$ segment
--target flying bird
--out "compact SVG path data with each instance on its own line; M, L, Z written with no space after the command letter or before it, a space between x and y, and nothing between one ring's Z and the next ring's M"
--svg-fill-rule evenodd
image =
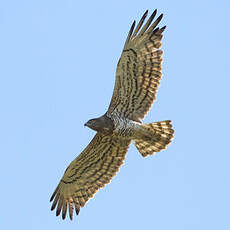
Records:
M84 125L98 132L81 154L77 156L67 168L62 178L50 199L52 203L51 211L56 208L56 215L62 214L62 218L65 219L68 209L70 218L72 221L74 208L78 216L81 207L83 207L88 200L93 197L96 192L107 184L118 171L124 160L130 144L132 140L143 157L154 154L164 149L172 140L174 131L170 120L145 124L141 122L149 110L155 98L162 74L161 69L162 58L161 41L163 36L162 34L166 27L159 28L158 25L164 15L162 14L154 20L158 10L155 10L144 25L145 19L149 11L147 10L135 28L135 20L129 31L121 56L117 65L115 85L111 101L107 112L101 117L89 120Z

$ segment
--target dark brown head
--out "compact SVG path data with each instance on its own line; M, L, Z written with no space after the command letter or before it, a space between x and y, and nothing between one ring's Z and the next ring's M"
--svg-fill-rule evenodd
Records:
M85 123L84 126L86 126L96 131L101 132L108 133L112 133L114 126L113 128L113 124L112 120L105 115L103 116L102 116L98 118L92 119Z

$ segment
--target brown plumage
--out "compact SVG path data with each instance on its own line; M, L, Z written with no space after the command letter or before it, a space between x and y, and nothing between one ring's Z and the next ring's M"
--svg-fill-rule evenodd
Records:
M127 151L132 139L140 153L144 156L151 155L164 149L171 142L174 132L172 128L171 121L156 122L148 124L142 124L141 121L147 113L151 106L155 98L158 87L160 83L161 75L162 52L160 49L162 36L165 26L161 28L156 27L162 18L162 14L153 22L157 12L156 9L149 18L144 26L143 25L148 12L146 11L135 29L135 20L132 25L127 37L122 54L117 66L115 87L110 105L107 112L102 116L98 118L89 120L85 125L96 131L96 135L82 153L69 165L50 200L53 201L51 210L56 209L56 215L62 214L62 218L65 219L68 210L71 221L72 220L74 208L78 216L81 207L102 187L109 182L119 169L124 160Z

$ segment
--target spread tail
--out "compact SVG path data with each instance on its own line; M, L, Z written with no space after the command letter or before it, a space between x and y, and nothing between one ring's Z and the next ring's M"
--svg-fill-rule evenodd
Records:
M157 152L161 151L162 149L166 149L167 145L172 141L174 131L172 127L170 119L166 121L156 122L147 124L143 124L141 125L140 134L140 138L133 140L135 141L135 145L144 158L148 155L152 155Z

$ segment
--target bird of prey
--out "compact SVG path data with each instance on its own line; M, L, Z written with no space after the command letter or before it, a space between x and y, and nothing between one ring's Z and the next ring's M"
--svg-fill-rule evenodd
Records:
M57 217L62 211L62 218L65 219L68 209L70 218L72 221L74 208L78 216L81 207L101 188L107 184L118 171L124 160L130 144L132 140L143 157L151 155L164 149L172 140L174 131L170 120L146 124L142 124L142 120L149 110L155 98L162 74L161 72L162 54L161 46L162 34L166 27L159 28L158 25L164 15L162 14L154 20L157 10L155 10L144 25L148 12L147 10L135 28L135 20L129 31L121 56L117 65L115 85L111 101L107 112L102 116L98 118L89 120L85 125L97 132L93 139L80 155L77 156L67 168L62 178L50 199L52 203L51 211L55 209Z

